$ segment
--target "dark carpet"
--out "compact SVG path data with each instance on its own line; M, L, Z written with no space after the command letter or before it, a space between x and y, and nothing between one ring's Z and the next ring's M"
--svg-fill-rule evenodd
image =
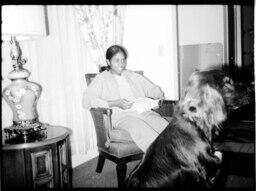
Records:
M103 169L101 173L98 173L95 171L96 169L98 157L96 157L80 165L73 169L73 188L112 188L117 187L116 167L114 163L106 159L105 162ZM254 183L254 178L250 177L246 177L233 175L229 175L225 184L227 188L235 188L239 187L246 188L254 188L255 184ZM128 163L127 168L127 175L129 174L139 161L134 161L136 162L132 162Z

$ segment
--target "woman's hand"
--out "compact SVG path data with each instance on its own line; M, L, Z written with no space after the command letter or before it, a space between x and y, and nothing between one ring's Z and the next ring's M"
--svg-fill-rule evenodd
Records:
M166 99L165 98L163 94L159 94L156 98L157 99L162 100Z
M118 100L117 101L117 106L120 107L120 108L126 110L124 109L128 109L132 107L133 103L125 99L120 99Z
M118 107L125 110L128 109L132 107L133 103L125 99L117 99L119 100L108 101L108 102L109 107Z

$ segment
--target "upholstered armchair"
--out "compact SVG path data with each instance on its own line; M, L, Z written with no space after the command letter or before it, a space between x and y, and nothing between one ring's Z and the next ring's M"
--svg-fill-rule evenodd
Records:
M90 110L94 123L96 129L97 143L99 154L98 163L96 168L96 172L101 173L103 168L104 164L106 158L112 162L116 163L116 168L118 184L118 187L122 187L125 182L127 167L127 163L133 161L141 159L143 155L143 151L134 143L128 132L124 130L118 129L114 129L111 122L111 118L112 110L105 108L91 108ZM166 118L166 119L170 121L173 110L174 103L176 102L164 100L159 103L159 107L155 111ZM85 74L87 85L89 85L96 74ZM137 72L143 75L142 70Z

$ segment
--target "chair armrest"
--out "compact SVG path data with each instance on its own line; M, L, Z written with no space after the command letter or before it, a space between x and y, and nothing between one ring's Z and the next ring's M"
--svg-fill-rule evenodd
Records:
M91 108L90 110L94 123L96 131L97 141L97 146L100 148L108 148L110 144L110 142L109 131L113 128L112 125L111 119L112 109L108 108Z
M159 103L159 107L155 109L152 110L158 113L162 116L167 116L171 117L173 115L174 107L177 102L178 101L168 100L160 100Z

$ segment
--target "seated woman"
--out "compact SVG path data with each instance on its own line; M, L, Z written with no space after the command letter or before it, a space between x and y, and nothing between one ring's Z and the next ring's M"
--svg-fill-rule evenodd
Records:
M165 128L168 124L168 121L163 118L157 113L151 110L145 111L141 113L131 109L134 100L138 98L144 98L146 97L154 99L164 99L164 94L160 88L143 76L135 72L126 69L127 51L122 47L118 45L113 45L107 49L106 54L107 69L97 75L85 91L83 99L83 107L88 109L94 107L112 108L112 124L114 128L118 128L126 130L130 135L131 137L141 150L145 152L148 147Z

